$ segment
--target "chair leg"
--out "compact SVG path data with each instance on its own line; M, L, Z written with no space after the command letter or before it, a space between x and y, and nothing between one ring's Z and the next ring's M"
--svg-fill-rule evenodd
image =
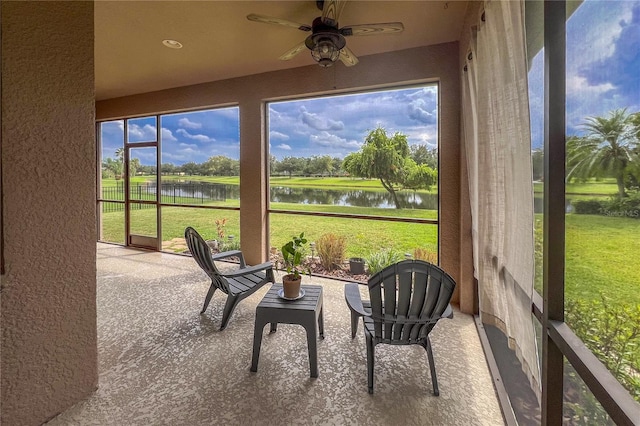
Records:
M221 331L225 329L232 314L237 305L241 299L240 297L229 294L226 301L223 313L222 321L221 325L220 330Z
M353 311L351 311L351 329L352 339L355 338L357 332L358 326L358 321L360 317L360 315Z
M427 335L426 339L426 343L424 346L427 352L431 375L433 390L435 396L439 396L439 390L437 380L436 370L434 360L432 348L429 337Z
M370 334L365 333L366 337L367 353L367 358L368 380L368 390L369 394L373 394L374 378L374 351L375 345L373 344L373 340Z
M201 313L202 314L205 312L217 288L212 282L207 294L205 300Z

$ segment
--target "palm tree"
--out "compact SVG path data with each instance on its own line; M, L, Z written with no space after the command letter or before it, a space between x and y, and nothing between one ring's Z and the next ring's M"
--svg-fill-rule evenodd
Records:
M117 149L116 148L115 153L116 157L120 162L124 162L124 149L125 148L121 147Z
M114 169L115 179L118 180L122 178L122 174L124 169L124 149L125 148L121 147L115 150L115 154L117 161L118 162L114 164Z
M617 109L610 112L608 117L587 117L583 127L587 134L583 137L574 137L569 139L567 143L567 164L568 168L567 179L611 176L616 179L619 197L626 197L624 179L626 170L633 158L635 145L637 145L634 135L634 127L630 115L626 113L626 109Z

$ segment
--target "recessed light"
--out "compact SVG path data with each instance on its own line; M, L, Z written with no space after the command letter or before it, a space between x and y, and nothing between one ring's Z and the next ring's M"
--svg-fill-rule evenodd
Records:
M179 42L175 40L167 39L165 40L163 40L162 43L167 47L174 49L179 49L183 47L182 43Z

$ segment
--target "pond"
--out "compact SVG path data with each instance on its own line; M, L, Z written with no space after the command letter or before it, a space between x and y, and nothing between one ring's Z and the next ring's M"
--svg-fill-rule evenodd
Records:
M271 186L270 191L270 202L294 203L299 204L314 204L384 208L395 208L392 196L388 192L359 189L336 190L336 189ZM184 203L184 198L191 198L201 202L216 201L223 201L231 199L239 199L239 186L195 181L186 181L184 182L170 182L162 183L161 191L163 202ZM396 194L403 208L434 210L438 209L438 195L422 192L404 191ZM155 194L156 190L155 184L151 183L146 185L141 185L147 192Z
M358 189L341 190L331 189L291 187L271 186L270 191L271 202L276 202L306 204L317 204L364 207L387 208L391 209L395 208L393 197L387 192ZM398 198L402 208L436 210L438 209L438 199L437 194L421 193L410 191L397 192Z

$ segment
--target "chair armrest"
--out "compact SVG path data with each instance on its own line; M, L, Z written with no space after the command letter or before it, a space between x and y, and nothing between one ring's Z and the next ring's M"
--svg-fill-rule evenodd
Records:
M228 278L232 278L245 275L252 273L270 269L272 268L272 262L266 262L261 264L245 267L226 274L220 274L224 277Z
M453 318L453 312L452 308L450 304L448 304L447 307L443 313L441 317L442 318L454 319Z
M240 260L241 269L245 267L245 263L243 255L241 251L239 250L230 250L232 251L228 251L215 254L210 257L215 261L231 257L238 257Z
M371 314L365 311L361 297L359 289L359 285L355 283L349 283L344 286L345 296L345 300L350 310L362 316L370 316Z

